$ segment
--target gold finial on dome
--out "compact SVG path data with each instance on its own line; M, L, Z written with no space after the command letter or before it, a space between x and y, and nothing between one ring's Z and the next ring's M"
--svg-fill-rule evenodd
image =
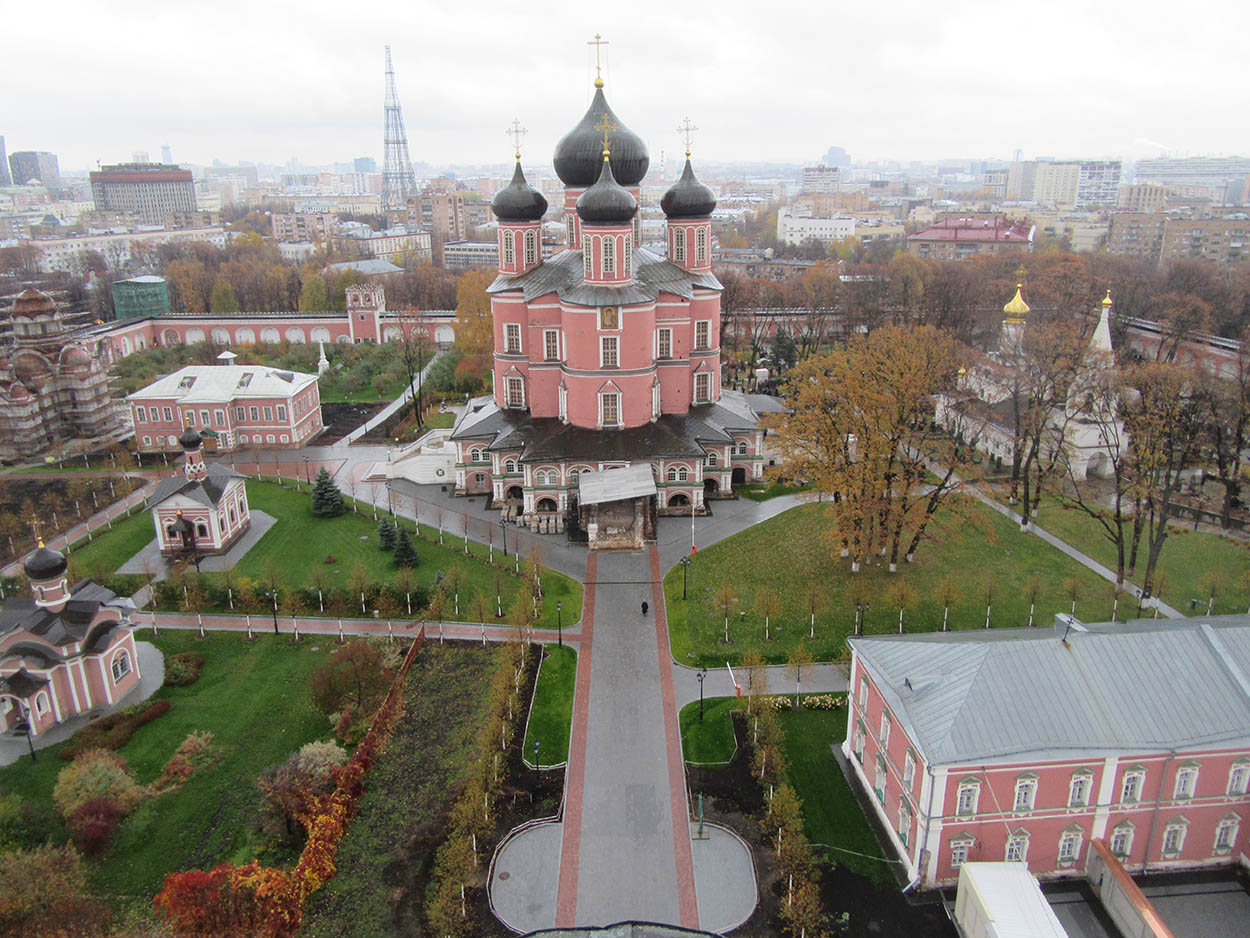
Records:
M1101 306L1105 308L1109 308L1113 305L1111 297L1111 291L1109 287L1104 298L1101 302Z
M610 155L609 136L610 132L619 129L619 124L616 123L605 113L602 118L595 124L595 129L602 131L603 135L603 146L602 155L605 162L609 160Z
M527 133L527 129L521 127L518 118L514 118L511 126L506 130L506 134L514 139L515 157L518 163L521 157L520 148L520 140L521 136Z
M595 46L596 64L596 77L594 83L594 88L601 89L604 85L601 75L601 58L600 60L601 47L608 44L608 41L602 40L600 34L596 33L594 39L586 44Z
M45 547L45 542L40 534L37 538L37 549L41 549Z
M1013 299L1002 308L1007 317L1005 321L1011 324L1025 324L1025 318L1031 309L1021 296L1022 283L1017 283L1017 289Z
M691 155L691 143L693 133L699 129L691 123L689 117L686 117L677 129L685 147L685 155L688 159Z

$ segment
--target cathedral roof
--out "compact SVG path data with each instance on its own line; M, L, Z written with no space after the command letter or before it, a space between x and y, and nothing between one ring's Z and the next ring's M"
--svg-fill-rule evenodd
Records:
M52 646L45 651L40 649L43 656L51 659L55 649L82 642L86 638L102 606L111 604L117 599L117 595L87 578L71 587L69 600L61 610L54 611L39 605L30 597L15 597L8 599L0 610L0 638L14 631L28 632ZM26 657L35 653L37 647L29 642L18 642L4 652Z
M667 217L672 218L698 217L709 215L715 209L716 199L711 189L696 179L689 156L687 156L684 170L679 180L666 192L661 201L661 207Z
M598 178L594 185L581 194L576 203L576 212L583 222L593 223L624 224L631 221L638 208L638 203L628 191L618 184L613 174L607 149L605 150Z
M638 185L649 167L649 156L643 140L622 124L607 103L602 88L597 88L591 105L579 123L558 142L553 159L556 174L566 186L591 186L599 176L603 145L603 126L615 127L609 130L611 155L610 160L615 178L622 186Z
M491 202L492 211L500 221L535 221L541 219L547 210L548 202L544 196L527 183L518 158L510 184L497 192Z
M231 480L247 478L241 474L227 466L217 463L209 463L206 476L203 480L192 480L179 476L173 476L162 479L149 503L155 508L168 499L176 495L183 495L208 507L215 507L221 500Z
M37 548L24 560L24 569L29 579L33 581L43 581L57 577L66 572L67 566L67 561L64 554L46 547L40 537Z
M622 305L653 302L662 291L691 300L695 287L718 290L723 287L712 273L690 273L645 248L637 247L633 255L634 281L622 286L590 286L585 283L583 262L580 252L564 251L524 274L513 276L499 275L487 290L492 294L521 289L527 302L555 291L563 301L585 306Z
M28 288L18 295L11 310L11 316L29 318L55 315L57 311L56 303L50 296L33 288Z

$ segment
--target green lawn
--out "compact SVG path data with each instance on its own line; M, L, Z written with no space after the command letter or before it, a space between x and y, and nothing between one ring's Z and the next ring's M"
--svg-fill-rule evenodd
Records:
M300 934L309 938L370 938L399 934L420 934L419 922L414 919L425 898L417 889L426 863L446 834L446 811L457 792L456 783L470 755L500 651L497 647L456 647L430 644L423 648L409 673L405 693L405 710L386 749L366 778L364 795L358 812L340 845L336 859L338 873L310 898Z
M234 568L235 579L263 580L271 570L282 587L297 588L311 585L315 575L323 577L326 587L344 587L358 563L374 582L390 582L396 574L391 553L378 549L377 526L362 504L360 514L349 512L337 518L318 518L312 514L310 494L273 483L250 480L246 483L250 507L279 519ZM422 524L423 540L413 541L420 560L413 572L416 585L429 588L438 574L454 568L463 572L467 584L460 594L460 619L470 619L473 594L489 596L493 607L497 573L505 612L519 581L504 568L502 553L495 551L496 567L486 563L487 548L470 541L466 557L463 539L445 534L443 547L437 543L437 531ZM141 512L71 554L88 571L97 563L110 573L140 550L155 536L149 513ZM562 621L570 626L581 617L582 584L548 569L542 575L544 597L539 606L541 626L557 626L556 601L563 601ZM222 581L224 574L205 574L210 580ZM411 520L400 523L413 530ZM328 564L324 560L332 555L336 562Z
M1202 614L1206 611L1208 592L1199 585L1207 571L1216 571L1222 580L1213 607L1213 613L1244 613L1250 605L1250 580L1245 577L1250 564L1250 543L1204 531L1193 531L1192 524L1172 525L1161 552L1158 569L1163 578L1159 593L1167 603L1184 613ZM1066 507L1053 499L1044 498L1036 520L1040 527L1081 550L1114 571L1117 551L1100 524L1078 509ZM1131 579L1139 585L1145 570L1146 545L1140 545L1136 575ZM1190 607L1190 600L1200 600L1195 607Z
M737 486L734 490L736 494L758 502L762 502L780 496L812 490L809 485L801 485L779 482L769 483L752 483L745 486Z
M700 703L696 701L686 705L680 710L679 719L684 760L688 762L710 764L731 762L735 751L735 738L730 714L734 711L745 710L744 700L731 697L706 698L704 705L703 722L699 720Z
M831 848L826 852L834 861L883 884L894 884L887 863L877 859L884 855L829 748L844 741L847 720L846 711L818 711L794 710L782 712L783 748L788 764L787 778L802 800L808 839Z
M921 545L915 561L892 575L877 556L856 575L826 536L832 526L825 504L803 504L699 552L688 570L687 600L681 600L683 571L675 567L664 579L673 656L680 662L709 665L739 660L746 650L757 647L766 660L782 663L801 639L817 660L833 660L843 653L845 637L853 631L857 601L870 603L864 618L867 633L897 632L899 607L889 594L897 582L906 582L915 598L905 612L905 629L910 632L940 629L944 607L937 597L938 584L948 576L956 583L961 597L950 608L951 629L983 628L987 606L982 597L982 584L993 583L992 626L1027 626L1029 610L1023 587L1034 577L1043 585L1036 604L1035 623L1049 627L1055 615L1072 607L1063 583L1071 577L1078 583L1077 616L1093 622L1111 617L1112 585L1030 534L1022 534L1015 523L968 498L941 512L930 526L932 537ZM728 581L741 600L730 613L730 646L723 643L723 617L715 605L716 588ZM772 640L764 641L764 622L755 605L760 589L771 586L779 596L780 612L771 618ZM808 591L814 588L818 595L814 640L810 638Z
M173 706L168 713L140 729L120 751L142 784L153 781L179 744L191 731L211 731L218 762L195 775L181 789L144 801L123 824L107 857L89 864L90 880L96 891L122 902L148 903L160 888L165 872L211 866L222 861L244 862L256 855L273 862L291 858L267 853L256 823L259 794L255 781L264 770L311 740L331 738L331 724L313 707L306 683L310 671L327 660L332 643L301 642L262 636L250 644L239 635L218 633L201 640L195 633L164 631L154 641L166 655L194 649L204 654L205 662L199 681L187 687L163 687L152 699L168 699ZM41 751L37 765L26 759L0 770L0 786L37 802L49 804L57 772L67 765L53 749ZM152 642L150 630L141 638Z
M523 751L527 759L533 761L534 741L538 740L540 745L538 756L540 765L557 765L567 761L577 664L577 653L571 647L546 644L546 655L542 661L530 715Z

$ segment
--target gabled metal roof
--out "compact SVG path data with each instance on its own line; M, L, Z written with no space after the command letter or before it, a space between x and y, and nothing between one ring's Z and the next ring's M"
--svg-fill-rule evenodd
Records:
M1194 750L1219 745L1250 747L1250 616L1230 616L1211 619L1079 626L1068 633L1066 642L1052 629L1024 629L851 638L850 644L923 757L932 764L1014 761L1025 756L1038 761L1078 752Z

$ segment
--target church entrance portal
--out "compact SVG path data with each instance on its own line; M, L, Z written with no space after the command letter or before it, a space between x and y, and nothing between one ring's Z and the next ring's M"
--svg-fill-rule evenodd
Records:
M685 493L677 493L670 497L668 504L671 507L690 507L690 499Z
M536 505L536 510L541 513L553 513L557 511L557 506L555 501L550 498L541 498Z
M523 489L519 486L514 485L507 488L505 494L505 498L508 500L518 501L518 502L523 500Z
M746 483L746 468L740 466L732 468L732 482L735 486Z
M705 497L717 497L719 490L719 485L716 479L709 478L704 480Z

